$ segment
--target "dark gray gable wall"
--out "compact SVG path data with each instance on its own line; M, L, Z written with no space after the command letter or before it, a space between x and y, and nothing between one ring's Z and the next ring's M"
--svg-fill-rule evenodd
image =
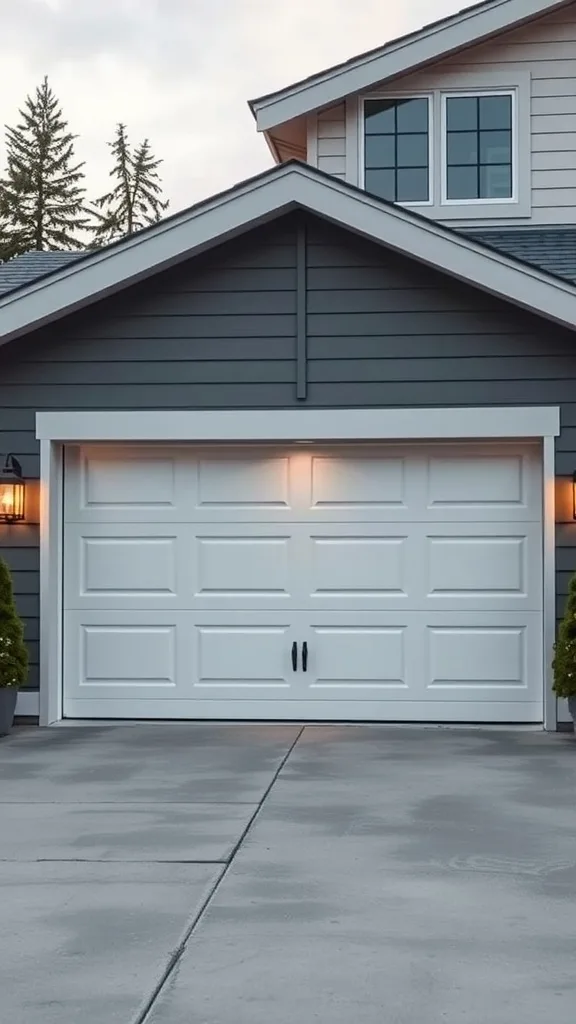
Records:
M312 217L306 220L306 276L297 272L298 232L302 221L294 215L282 219L44 330L0 350L0 453L11 451L21 459L27 477L39 476L39 450L34 434L36 411L53 409L142 409L508 405L561 405L563 430L557 446L557 474L571 476L576 464L576 336ZM0 526L1 551L13 569L19 608L26 622L33 662L31 686L38 683L38 569L37 526ZM576 526L569 522L558 527L558 593L563 598L571 570L576 569ZM298 282L306 281L307 363L302 368L302 331L298 332Z

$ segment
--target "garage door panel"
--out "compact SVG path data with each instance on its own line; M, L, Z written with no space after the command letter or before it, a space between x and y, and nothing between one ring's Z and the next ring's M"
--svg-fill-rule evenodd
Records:
M407 699L409 688L407 664L408 629L406 624L388 625L383 622L355 621L352 616L348 621L311 625L308 634L308 647L307 698L339 700Z
M463 537L429 537L430 573L430 596L449 595L457 597L464 595L478 597L512 595L526 597L526 536L504 537L467 536Z
M193 505L189 511L189 519L194 522L225 523L257 523L292 522L300 518L306 502L305 496L308 486L309 457L290 448L254 447L237 449L199 451L195 456L197 463L196 472L197 484Z
M414 596L416 585L415 570L418 555L413 549L413 540L402 526L363 523L359 524L324 524L313 527L300 527L305 552L301 577L303 608L347 608L368 611L378 607L400 607Z
M103 699L110 701L128 699L137 701L152 699L171 700L184 697L187 689L188 669L193 656L192 642L186 614L114 612L113 616L105 613L69 611L65 615L65 627L67 639L65 655L65 668L67 691L72 699L80 700Z
M290 488L290 459L288 455L274 454L219 458L200 456L198 468L198 487L197 508L208 510L221 509L233 511L240 509L259 510L288 509L292 506Z
M301 560L298 538L291 530L282 530L281 526L237 524L229 527L213 527L195 536L195 558L194 603L195 607L263 607L275 605L295 605L298 570Z
M378 453L363 455L353 451L339 453L334 451L323 454L311 454L310 505L315 512L321 513L323 509L336 510L344 514L354 511L368 511L373 514L383 510L404 510L408 503L407 485L408 467L405 454L388 456Z
M194 575L192 539L190 528L179 524L172 525L131 523L82 524L72 523L66 526L65 569L65 607L69 609L82 608L128 610L132 608L188 608Z
M200 625L196 627L197 673L192 687L193 695L207 699L211 697L239 699L272 699L289 696L296 675L293 671L290 658L292 640L290 636L292 627L290 622L261 622L256 615L242 621L221 622L217 625Z
M472 522L464 524L451 524L426 530L425 542L426 592L429 606L437 605L448 608L469 607L486 607L513 610L521 605L536 610L540 610L542 580L541 557L541 530L538 524L526 523L518 524Z
M195 489L195 471L191 472L188 457L183 449L141 446L110 448L74 447L66 450L65 473L65 514L67 522L146 522L187 521Z
M451 520L514 521L539 521L541 517L541 477L539 452L538 447L500 446L495 450L480 445L464 447L449 446L436 448L423 458L423 472L421 477L424 487L423 504L427 519Z
M488 616L457 622L457 617L440 625L428 625L426 638L427 660L427 699L445 701L537 701L541 691L541 671L542 657L540 621L539 615L533 614L515 622L511 616L504 621L488 621Z

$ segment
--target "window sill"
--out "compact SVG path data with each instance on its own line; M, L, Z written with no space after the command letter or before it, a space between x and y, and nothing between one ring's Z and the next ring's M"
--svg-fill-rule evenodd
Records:
M531 203L526 202L502 203L484 203L472 202L468 204L464 203L455 205L448 204L442 205L437 204L417 207L416 211L435 219L443 221L458 220L472 220L525 219L531 217ZM405 209L414 209L414 205L404 204Z

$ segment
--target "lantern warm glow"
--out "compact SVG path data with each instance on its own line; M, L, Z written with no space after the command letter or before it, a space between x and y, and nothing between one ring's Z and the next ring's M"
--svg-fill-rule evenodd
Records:
M8 455L4 469L0 474L0 522L12 523L25 520L25 483L22 477L22 472L20 464L13 456Z

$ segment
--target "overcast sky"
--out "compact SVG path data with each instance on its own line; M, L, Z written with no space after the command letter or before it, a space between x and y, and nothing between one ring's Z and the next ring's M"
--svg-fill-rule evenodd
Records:
M148 136L157 155L163 158L162 174L172 213L270 166L270 154L256 127L246 101L286 85L468 5L465 0L145 0L0 0L0 99L1 123L13 124L25 97L47 73L73 131L78 134L77 154L87 162L87 183L92 196L106 190L109 165L106 143L118 121L124 121L134 142Z

